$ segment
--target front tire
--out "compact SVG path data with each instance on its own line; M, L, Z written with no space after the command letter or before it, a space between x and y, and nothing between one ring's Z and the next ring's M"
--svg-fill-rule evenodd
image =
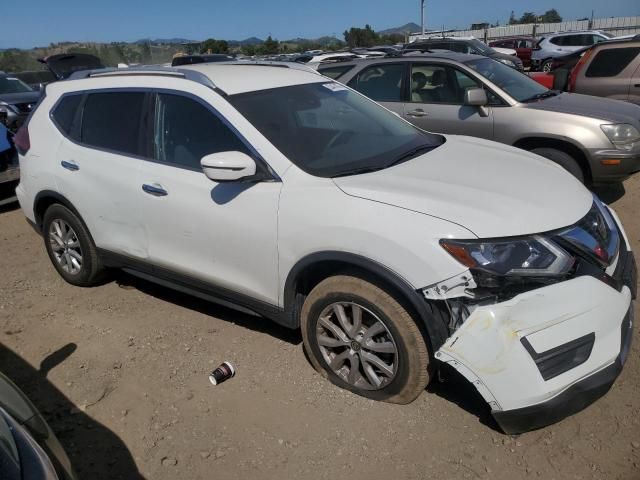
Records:
M583 171L579 164L572 156L560 150L552 148L548 148L536 148L531 150L531 152L546 158L561 166L575 177L582 183L585 184L585 176Z
M553 61L552 59L546 59L541 65L541 71L545 73L549 73L551 72L551 68Z
M303 305L301 315L302 334L305 347L314 368L336 385L368 398L392 403L407 404L416 399L429 383L429 355L424 336L411 316L399 302L381 288L358 278L349 276L336 276L323 280L310 292Z
M102 276L103 268L97 253L97 250L87 229L77 215L67 208L59 204L54 204L45 211L43 222L43 235L47 252L53 265L62 278L69 283L76 286L87 287L95 285Z

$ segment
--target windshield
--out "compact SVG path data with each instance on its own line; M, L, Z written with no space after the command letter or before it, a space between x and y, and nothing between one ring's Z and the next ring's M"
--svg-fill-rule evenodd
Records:
M8 94L29 92L33 91L29 86L17 78L13 77L5 76L0 76L0 94Z
M477 39L472 39L471 41L470 39L470 44L484 55L489 55L497 53L494 49L488 46L481 41Z
M546 88L522 73L497 61L487 58L468 61L464 63L495 84L519 102L525 102L551 92Z
M443 137L421 131L368 99L335 82L328 82L291 86L233 95L227 100L277 148L295 164L306 172L316 176L329 177L361 173L382 169L438 146L444 142Z

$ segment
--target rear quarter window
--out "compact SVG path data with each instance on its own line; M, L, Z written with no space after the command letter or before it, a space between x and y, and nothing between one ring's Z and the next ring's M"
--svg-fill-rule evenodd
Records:
M354 67L350 65L339 66L319 68L319 72L323 75L328 77L332 79L336 79L340 77L347 72L351 70Z
M52 112L52 118L59 130L69 137L78 140L76 124L77 124L78 118L79 108L82 102L83 94L65 95L57 104Z
M640 47L628 47L626 48L615 48L602 50L596 54L585 73L585 77L612 77L619 74L637 57L640 52Z

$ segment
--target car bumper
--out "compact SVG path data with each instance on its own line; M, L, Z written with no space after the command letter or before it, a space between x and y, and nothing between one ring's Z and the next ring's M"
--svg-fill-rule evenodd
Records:
M490 406L494 417L505 433L515 434L549 425L581 410L608 391L621 369L630 347L635 293L637 282L637 270L633 253L625 250L620 253L608 283L593 277L583 276L521 294L508 301L477 308L436 353L436 358L455 368L473 384Z
M601 149L597 149L589 152L591 159L591 164L592 176L594 183L607 183L620 182L628 178L634 174L640 172L640 148L630 152L623 152L619 150Z

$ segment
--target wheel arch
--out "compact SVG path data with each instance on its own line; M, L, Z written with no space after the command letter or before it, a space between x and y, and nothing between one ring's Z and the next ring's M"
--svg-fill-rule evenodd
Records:
M357 276L382 288L394 296L410 313L414 317L428 344L429 349L432 354L444 343L448 336L446 324L442 318L442 313L437 306L429 304L409 282L397 273L380 263L357 254L337 251L324 251L311 254L299 260L288 273L284 287L284 308L290 325L298 329L300 325L300 314L304 300L310 291L319 283L328 277L340 274L347 274Z
M536 148L553 148L561 151L571 156L577 162L583 173L586 182L590 184L593 180L592 171L586 154L580 146L565 138L561 138L550 136L527 136L519 139L513 143L513 146L525 150L530 151Z
M46 210L53 204L60 204L72 211L86 227L83 217L70 201L66 197L59 193L51 190L44 190L37 194L34 200L34 205L33 210L37 230L42 233L42 224Z

